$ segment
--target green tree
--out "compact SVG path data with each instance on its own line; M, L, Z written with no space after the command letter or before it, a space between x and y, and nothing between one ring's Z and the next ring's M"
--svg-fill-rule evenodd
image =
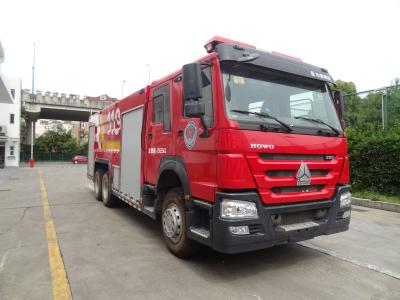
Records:
M348 82L340 80L337 80L336 83L337 87L341 90L344 96L344 117L346 124L350 127L354 127L358 125L359 109L360 97L354 94L357 93L356 85L352 81Z
M24 106L25 105L21 105L20 125L20 133L21 143L24 144L26 143L27 133L28 115Z
M70 153L77 152L79 148L77 144L70 131L67 132L60 124L55 127L48 130L42 135L36 139L36 145L35 143L36 148L39 152L43 152L50 153L59 152Z
M348 82L340 80L337 80L336 83L337 87L341 90L342 90L344 96L345 95L353 94L357 93L356 85L352 82L350 81Z
M81 144L79 148L80 148L79 151L81 154L86 154L88 151L88 144L89 143L85 142Z

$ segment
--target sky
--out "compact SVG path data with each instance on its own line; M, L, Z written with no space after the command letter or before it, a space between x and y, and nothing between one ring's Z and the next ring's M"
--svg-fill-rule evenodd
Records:
M328 69L333 78L355 82L358 92L390 85L393 79L400 77L400 23L399 19L400 1L381 0L377 1L307 1L266 0L252 1L221 0L183 1L173 0L163 1L141 0L121 1L57 0L47 1L0 0L0 40L5 50L5 61L1 69L3 76L22 78L23 88L31 89L32 79L33 44L36 43L35 90L93 96L105 94L120 98L136 91L148 83L149 69L151 80L160 78L205 55L204 45L207 40L216 35L251 44L259 48L277 51L300 58L304 61Z

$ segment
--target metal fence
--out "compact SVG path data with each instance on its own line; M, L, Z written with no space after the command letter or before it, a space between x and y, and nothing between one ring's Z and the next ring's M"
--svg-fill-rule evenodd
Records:
M85 155L87 154L77 153L47 153L35 152L35 150L33 155L35 161L71 161L74 156L79 155ZM30 153L25 152L21 152L20 157L20 161L23 162L28 162L30 158Z
M378 130L393 128L395 126L400 126L400 84L395 85L383 88L344 95L344 117L346 122L346 126L356 129L365 130L371 129Z

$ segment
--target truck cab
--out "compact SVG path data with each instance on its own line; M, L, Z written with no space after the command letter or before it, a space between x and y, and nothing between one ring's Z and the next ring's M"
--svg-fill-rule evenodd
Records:
M343 102L340 91L336 90L334 81L326 69L310 65L290 56L259 50L251 45L216 37L205 44L208 55L153 83L143 91L143 118L140 141L141 145L140 198L134 206L154 218L160 217L166 245L175 254L182 257L189 255L196 249L196 243L201 243L224 253L235 253L255 250L347 230L350 222L351 199L346 137L343 127Z

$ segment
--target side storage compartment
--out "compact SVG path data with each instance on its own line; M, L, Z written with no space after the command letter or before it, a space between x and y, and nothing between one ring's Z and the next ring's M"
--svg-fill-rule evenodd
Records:
M121 150L120 174L119 178L120 192L124 197L134 202L138 202L140 199L141 154L141 137L143 113L143 106L141 106L122 114L122 127Z

